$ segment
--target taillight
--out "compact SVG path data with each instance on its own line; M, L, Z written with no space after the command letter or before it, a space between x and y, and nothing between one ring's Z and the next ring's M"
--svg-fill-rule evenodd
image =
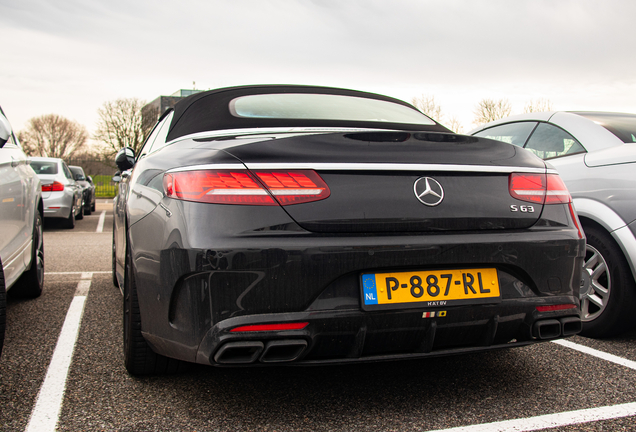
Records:
M196 170L170 173L165 174L163 179L164 193L169 197L189 201L212 203L251 205L286 205L310 202L324 199L328 197L330 192L326 184L315 171L307 170L282 170L260 171L251 172L247 170Z
M512 173L509 178L509 192L512 197L523 201L540 204L562 204L571 202L571 197L564 183L558 174L534 174Z
M572 202L569 191L562 180L558 174L547 174L547 187L545 204L564 204Z
M42 185L42 192L46 192L63 191L64 189L64 184L61 183L57 181L54 181L54 182L50 184Z

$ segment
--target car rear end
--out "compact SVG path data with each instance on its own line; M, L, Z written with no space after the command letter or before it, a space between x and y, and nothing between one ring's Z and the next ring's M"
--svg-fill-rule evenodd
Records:
M585 243L567 191L557 174L537 158L510 145L489 140L443 133L389 132L357 132L225 141L189 140L163 148L161 160L179 159L199 162L169 169L155 167L158 174L128 197L132 210L147 205L152 188L162 187L150 216L132 220L130 228L144 336L155 351L171 357L212 365L230 365L279 363L302 364L364 361L437 355L520 345L574 335L581 329L577 293ZM140 162L152 171L153 155Z
M73 200L73 192L68 189L67 180L62 171L59 160L50 158L32 158L31 165L38 176L42 184L42 195L44 207L44 218L67 218L70 213Z

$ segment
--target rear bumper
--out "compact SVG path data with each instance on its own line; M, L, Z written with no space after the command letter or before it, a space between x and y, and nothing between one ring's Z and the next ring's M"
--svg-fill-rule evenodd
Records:
M381 235L316 235L297 228L240 232L227 225L245 223L241 216L219 218L212 214L189 219L181 225L178 215L189 215L176 206L168 213L162 206L130 227L132 259L139 299L143 335L155 351L166 356L206 364L253 364L286 362L302 364L363 361L440 355L524 344L571 335L580 330L578 309L538 313L536 306L567 304L578 306L578 295L585 242L573 226L556 227L546 224L531 230ZM502 297L491 303L460 305L443 307L428 305L408 310L364 311L361 306L361 274L371 272L460 269L496 268ZM307 322L307 327L300 331L265 333L244 333L230 332L238 325ZM249 362L231 362L242 352L249 357ZM268 213L259 211L260 224ZM221 209L230 212L232 205Z
M500 304L439 309L433 314L419 310L372 313L356 310L257 315L227 319L216 325L206 334L196 352L196 363L223 366L285 364L331 364L429 357L517 346L571 336L582 330L578 309L549 312L538 312L535 306L546 305L546 300L505 300ZM276 324L283 323L308 323L302 330L232 332L241 326ZM170 345L150 335L145 335L153 348L163 351ZM574 297L564 296L551 299L550 303L579 303Z
M48 198L43 198L44 212L44 218L68 218L71 210L71 206L73 198L68 196L63 192L51 192Z

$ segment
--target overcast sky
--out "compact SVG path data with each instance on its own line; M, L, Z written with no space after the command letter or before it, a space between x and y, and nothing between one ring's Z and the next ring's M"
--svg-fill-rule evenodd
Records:
M474 107L482 98L508 98L515 113L521 113L527 101L548 98L557 110L596 110L636 112L636 2L632 0L185 0L0 0L0 19L2 59L0 63L0 104L18 132L31 117L54 113L78 121L94 132L98 109L105 101L133 97L149 101L184 88L206 89L245 84L282 83L325 85L371 91L410 101L413 96L433 95L445 115L458 117L466 132L473 128Z

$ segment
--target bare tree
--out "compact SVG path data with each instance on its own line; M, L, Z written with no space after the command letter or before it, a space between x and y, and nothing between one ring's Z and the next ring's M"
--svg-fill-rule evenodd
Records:
M441 106L436 103L434 96L421 95L421 96L412 98L411 103L423 113L441 123L442 115L442 111Z
M103 106L97 110L99 118L94 138L102 143L105 148L104 153L107 155L113 155L123 147L131 147L137 155L144 142L145 138L141 111L146 102L135 98L125 98L112 101L105 102Z
M18 137L23 147L26 154L30 156L38 156L64 158L68 158L84 149L88 138L88 132L84 126L74 121L65 118L56 114L50 114L32 118L27 123L26 129L19 132Z
M458 117L452 116L449 121L445 123L445 126L451 130L456 133L461 134L465 131L464 130L463 126L457 118Z
M152 130L155 125L160 117L159 108L155 106L149 104L142 107L142 129L144 133L144 137L148 137Z
M540 99L534 100L534 99L527 102L524 108L524 113L551 111L553 110L552 102L548 99L542 98L538 98Z
M475 117L474 123L478 125L484 124L496 120L509 116L512 110L510 103L507 99L501 99L497 100L489 99L482 99L478 104L474 111Z

